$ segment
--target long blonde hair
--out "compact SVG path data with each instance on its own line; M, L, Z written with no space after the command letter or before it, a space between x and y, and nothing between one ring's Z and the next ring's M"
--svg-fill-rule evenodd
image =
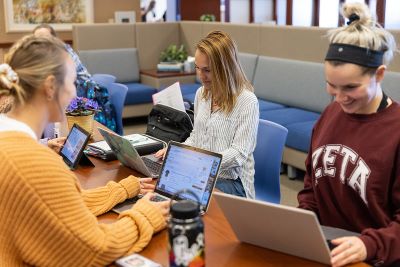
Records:
M348 44L384 52L383 60L383 64L388 65L391 61L393 57L394 51L396 51L396 47L395 40L392 34L381 27L372 16L370 10L366 4L362 3L347 3L342 6L342 13L343 17L348 18L354 14L360 18L351 22L350 25L346 25L329 31L328 36L330 43L335 43Z
M65 58L67 52L62 41L52 37L46 38L29 35L22 38L13 45L5 57L5 63L9 68L9 72L0 72L0 95L10 96L13 97L14 105L23 104L31 99L35 95L36 91L44 82L49 75L54 75L57 83L61 85L65 76ZM16 78L10 80L10 71Z
M209 61L212 78L210 88L203 91L202 97L207 100L211 98L220 107L223 112L228 113L232 111L236 103L237 98L244 89L252 91L254 90L251 84L247 79L243 71L238 58L237 46L236 45L229 35L221 31L214 31L209 33L206 37L199 41L196 47L199 51L208 57Z

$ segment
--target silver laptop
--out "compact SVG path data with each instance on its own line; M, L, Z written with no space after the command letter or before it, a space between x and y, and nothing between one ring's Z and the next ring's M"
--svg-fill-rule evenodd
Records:
M123 165L133 169L149 177L157 178L161 170L162 164L162 160L154 157L153 155L140 156L137 151L129 140L122 137L117 134L110 131L105 130L101 128L97 128L105 140L117 157L117 158Z
M189 199L198 203L197 198L200 202L199 204L201 213L207 212L213 190L217 179L220 166L222 159L222 155L220 154L201 149L175 142L170 141L164 159L161 172L155 188L155 197L151 200L156 201L163 201L168 200L173 197L179 192L188 189L194 193L196 197L187 193L179 194L176 199ZM119 213L131 207L135 200L128 200L116 206L113 210Z
M313 212L297 208L260 201L243 198L222 193L214 192L214 196L216 200L226 217L237 237L240 241L277 251L330 265L330 249L328 245L328 241L341 236L356 236L360 234L341 229L322 226L321 227L316 216Z

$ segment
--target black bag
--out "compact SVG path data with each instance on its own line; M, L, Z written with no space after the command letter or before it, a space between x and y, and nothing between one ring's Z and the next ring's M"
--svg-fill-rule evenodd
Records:
M167 106L159 104L156 104L152 109L148 117L148 122L147 127L146 134L162 140L168 142L171 140L179 142L185 141L189 136L193 128L193 113L189 114Z

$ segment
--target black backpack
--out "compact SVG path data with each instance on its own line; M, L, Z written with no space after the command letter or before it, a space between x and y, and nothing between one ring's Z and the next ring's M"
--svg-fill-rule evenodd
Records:
M146 134L164 141L168 142L171 140L179 142L184 142L188 138L190 134L193 129L193 114L190 110L188 113L160 104L156 104L152 109L148 117L148 122L147 127Z

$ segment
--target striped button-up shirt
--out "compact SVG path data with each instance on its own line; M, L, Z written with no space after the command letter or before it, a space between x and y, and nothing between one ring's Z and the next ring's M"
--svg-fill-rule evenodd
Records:
M251 91L245 90L238 96L237 101L232 111L228 114L218 110L214 112L211 111L211 99L207 100L201 98L203 87L200 87L197 91L194 106L194 127L190 136L185 142L186 144L223 154L219 175L219 179L236 179L240 177L247 197L251 198L255 198L254 180L254 162L253 153L256 144L259 115L258 101L255 95Z

